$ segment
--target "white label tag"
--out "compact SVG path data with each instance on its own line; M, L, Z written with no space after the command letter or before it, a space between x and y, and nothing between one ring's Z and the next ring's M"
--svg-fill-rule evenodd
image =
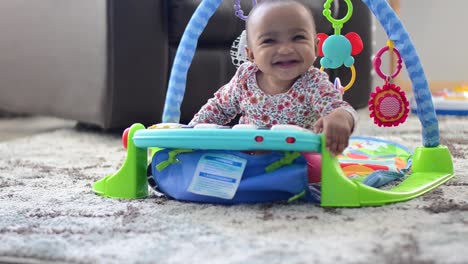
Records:
M240 183L247 161L247 160L230 154L213 153L209 154L204 154L199 161L190 185L187 191L202 195L217 197L225 199L232 199L236 192Z

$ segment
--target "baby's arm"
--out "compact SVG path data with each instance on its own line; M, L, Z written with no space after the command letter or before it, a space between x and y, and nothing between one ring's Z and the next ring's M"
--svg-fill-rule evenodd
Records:
M355 123L353 116L347 111L339 108L332 111L332 112L327 115L320 118L316 123L314 127L314 132L319 133L323 133L326 138L326 144L327 148L332 154L336 155L341 154L348 145L350 136Z
M240 76L244 68L242 64L236 73L230 81L219 89L195 115L189 124L191 127L198 123L209 123L223 125L229 123L240 112L239 101L241 89L241 85L239 80L241 80Z
M323 133L326 137L327 147L332 154L336 155L341 153L348 146L349 138L357 122L357 114L350 104L342 100L341 97L340 91L335 88L332 83L328 81L328 77L325 73L320 73L314 96L314 107L318 110L321 115L321 117L314 126L314 131L317 133Z
M235 98L229 95L235 88L233 90L233 86L228 83L219 89L214 95L214 97L210 98L206 104L196 113L194 117L189 124L192 126L198 123L209 123L223 125L228 123L237 115L238 111L238 107Z

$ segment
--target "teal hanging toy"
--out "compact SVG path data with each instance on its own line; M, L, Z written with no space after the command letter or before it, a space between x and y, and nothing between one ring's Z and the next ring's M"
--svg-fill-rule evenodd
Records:
M354 65L354 55L357 55L363 51L363 44L362 40L358 34L354 32L351 32L345 35L341 35L341 30L344 24L351 18L353 11L353 6L350 0L345 0L348 10L344 18L338 20L332 17L330 8L333 0L327 0L324 6L323 15L331 22L334 29L334 35L329 36L323 33L317 33L318 42L318 56L324 57L320 59L321 69L336 69L344 65L346 67L351 68L352 76L350 82L344 87L344 91L348 90L354 83L356 76Z

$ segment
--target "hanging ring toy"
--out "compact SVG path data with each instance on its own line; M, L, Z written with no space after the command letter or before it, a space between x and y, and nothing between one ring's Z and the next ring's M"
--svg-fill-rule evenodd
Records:
M374 68L377 75L384 80L390 80L395 78L400 72L402 68L402 59L399 51L390 44L383 48L379 50L375 57L373 61ZM397 59L397 63L395 71L390 75L386 75L382 72L381 67L382 61L381 56L386 52L390 50L392 50L395 55L396 55Z
M363 48L363 44L362 40L358 34L354 32L347 33L346 35L341 35L341 30L344 24L351 18L353 11L353 6L351 0L345 0L348 9L346 15L340 19L336 19L332 17L331 5L334 0L327 0L324 5L324 9L323 14L332 25L334 29L334 34L329 36L323 33L317 33L318 43L318 56L323 57L320 59L321 69L336 69L342 66L350 68L352 74L350 82L344 87L344 91L350 89L356 80L356 73L354 65L355 60L353 56L362 52Z
M343 92L344 92L351 88L353 85L356 79L356 71L354 66L353 64L350 68L351 72L351 78L349 82L346 86L343 87ZM323 66L319 69L322 71L324 71L324 67Z
M336 35L339 35L344 24L345 23L351 18L353 11L353 6L351 0L345 0L346 3L348 8L347 13L342 19L336 19L332 17L331 6L331 4L335 1L333 0L327 0L324 5L323 15L325 16L330 23L332 23Z
M386 127L397 126L405 121L409 112L409 103L404 92L397 86L390 82L400 73L402 66L402 59L398 50L393 46L393 42L388 41L386 46L379 50L373 61L374 69L378 76L384 80L385 84L381 87L383 88L377 87L375 92L371 93L369 103L370 117L374 119L375 124ZM395 71L390 75L386 75L382 72L381 67L382 62L381 57L383 53L390 50L392 50L397 57L397 63Z
M248 16L245 16L243 10L242 10L240 2L242 0L235 0L234 6L235 14L237 17L245 21L248 19ZM256 0L252 0L252 6L255 6L257 2Z

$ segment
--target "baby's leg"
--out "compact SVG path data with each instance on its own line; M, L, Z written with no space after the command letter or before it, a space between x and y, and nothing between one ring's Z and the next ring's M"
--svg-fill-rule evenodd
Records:
M316 183L321 181L321 154L319 153L309 152L305 152L301 154L303 154L307 162L307 170L308 182L311 183Z

